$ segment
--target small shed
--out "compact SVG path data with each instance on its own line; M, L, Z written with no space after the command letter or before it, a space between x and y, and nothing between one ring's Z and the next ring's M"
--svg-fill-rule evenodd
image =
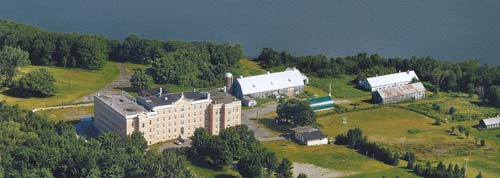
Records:
M331 97L332 96L323 96L325 97L321 97L308 99L308 103L309 102L312 109L316 112L316 111L320 111L332 109L334 108L334 103Z
M290 130L294 131L294 137L298 140L304 144L308 146L319 145L328 144L328 138L318 129L314 128L310 126L302 126L304 127L299 127L293 128Z
M500 126L500 116L497 116L497 117L485 119L480 120L479 122L479 126L482 128L490 129L493 128L499 128Z
M242 99L242 102L243 106L250 106L252 107L257 105L256 99L255 101L253 98L252 98L248 96L244 96Z

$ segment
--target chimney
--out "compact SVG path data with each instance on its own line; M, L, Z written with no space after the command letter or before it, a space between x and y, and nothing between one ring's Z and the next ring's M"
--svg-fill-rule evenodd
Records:
M225 85L223 88L223 92L226 93L227 93L227 87Z
M270 74L270 72L269 71L265 71L268 73L266 74Z
M162 94L162 87L160 87L159 90L159 96L163 95Z
M240 75L240 79L244 78L243 77L243 75Z

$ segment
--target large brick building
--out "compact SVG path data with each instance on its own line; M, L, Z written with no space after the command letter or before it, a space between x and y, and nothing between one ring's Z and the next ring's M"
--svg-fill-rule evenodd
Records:
M148 144L153 144L164 141L175 139L181 137L186 138L193 135L195 129L201 127L205 128L212 134L218 134L221 129L241 124L241 101L226 93L218 92L197 92L175 93L163 93L161 88L155 93L149 92L144 92L137 98L132 97L125 92L105 95L97 95L94 100L95 114L94 126L101 131L109 131L118 133L123 136L129 135L135 131L142 132Z

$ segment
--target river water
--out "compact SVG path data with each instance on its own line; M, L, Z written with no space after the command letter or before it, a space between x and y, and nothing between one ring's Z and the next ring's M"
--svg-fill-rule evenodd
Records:
M243 45L246 56L257 56L262 48L267 47L288 51L294 55L321 54L332 56L352 55L361 52L376 53L392 57L427 56L454 61L475 58L487 63L500 64L500 1L495 0L321 0L197 0L61 0L0 0L0 18L10 19L22 23L36 25L50 31L94 33L114 39L123 39L130 34L136 34L145 38L169 40L173 39L210 41L238 43Z

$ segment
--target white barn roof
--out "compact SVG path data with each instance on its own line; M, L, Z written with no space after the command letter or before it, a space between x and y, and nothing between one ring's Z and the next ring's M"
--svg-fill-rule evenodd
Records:
M304 74L303 76L297 68L292 70L287 70L282 72L270 73L255 76L239 78L237 80L241 87L242 94L245 95L262 92L282 89L287 88L295 87L304 85L304 79L305 81Z
M492 125L499 124L500 122L500 117L496 117L494 118L490 118L481 120L485 123L484 124L488 126L488 125Z
M395 73L376 77L367 78L367 80L371 87L374 88L380 86L390 85L390 84L406 82L411 82L413 78L419 79L418 78L416 74L412 69L411 71Z

